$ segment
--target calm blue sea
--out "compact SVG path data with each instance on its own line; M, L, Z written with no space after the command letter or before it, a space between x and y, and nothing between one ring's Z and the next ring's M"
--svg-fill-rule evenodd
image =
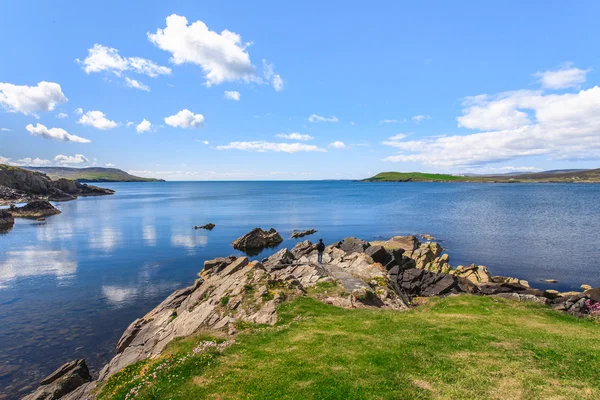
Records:
M399 235L429 233L441 241L451 257L451 265L476 263L488 266L493 274L516 276L534 282L540 279L555 278L560 282L552 287L561 290L576 289L583 283L600 286L598 237L600 230L600 185L570 184L371 183L342 181L320 182L206 182L118 183L101 185L117 190L115 196L93 197L57 204L62 213L41 222L19 219L13 229L0 236L0 393L12 398L66 361L86 357L91 368L97 370L113 355L116 342L129 323L149 311L171 292L193 282L205 259L239 253L231 248L231 241L255 227L276 228L286 238L296 229L316 228L320 232L309 239L332 242L351 235L371 240ZM218 225L212 232L191 229L209 222ZM297 241L286 239L280 247L292 247ZM262 258L276 250L267 250L256 258Z

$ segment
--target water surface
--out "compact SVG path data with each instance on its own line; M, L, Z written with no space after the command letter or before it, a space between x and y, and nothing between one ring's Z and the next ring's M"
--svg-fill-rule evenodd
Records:
M204 182L118 183L101 185L117 190L115 196L91 197L56 204L63 213L41 222L18 219L14 228L0 236L0 392L10 399L17 397L65 361L84 357L92 369L97 370L113 356L116 342L130 322L143 315L174 290L192 283L206 259L239 253L231 248L231 241L255 227L276 228L287 239L295 229L317 228L320 232L309 239L322 238L329 243L351 235L371 240L398 235L428 233L437 237L450 254L452 265L476 263L488 266L493 274L515 276L534 282L540 279L557 278L560 283L551 287L561 290L576 289L583 283L600 286L597 261L600 257L597 241L600 230L600 185L568 184L393 183L331 182ZM191 229L209 222L218 225L212 232ZM298 241L286 239L280 247L292 247ZM255 258L262 258L277 250L271 248ZM551 286L535 283L544 289Z

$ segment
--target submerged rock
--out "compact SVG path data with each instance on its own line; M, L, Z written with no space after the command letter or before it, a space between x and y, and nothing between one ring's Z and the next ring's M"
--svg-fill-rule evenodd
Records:
M272 227L268 232L260 228L255 228L251 231L233 242L233 248L243 251L261 249L267 247L272 247L280 244L283 240L279 233Z
M10 208L9 211L13 217L32 218L39 218L59 214L62 212L57 209L50 203L44 200L38 200L29 203L22 207L18 207Z
M314 229L309 229L311 230L301 231L294 231L291 236L292 239L300 238L317 233L318 231Z
M58 399L72 392L92 379L84 359L78 359L65 364L49 375L40 382L40 387L33 393L23 398L23 400L41 400Z

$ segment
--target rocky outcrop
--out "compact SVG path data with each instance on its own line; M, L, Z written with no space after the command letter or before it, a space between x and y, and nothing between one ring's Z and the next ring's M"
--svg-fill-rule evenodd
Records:
M23 398L23 400L49 400L58 399L72 392L83 385L92 380L92 379L85 361L86 360L81 359L68 362L42 380L40 383L41 386L33 393Z
M460 265L453 271L450 271L451 274L458 277L467 279L475 284L481 284L486 283L491 281L491 276L489 272L486 267L480 265L472 264L465 267Z
M294 231L291 236L292 239L295 239L300 238L314 234L318 232L318 231L314 229L309 229L311 230L299 231Z
M334 246L349 254L356 253L363 253L370 245L370 243L361 239L353 238L346 238Z
M260 228L255 228L251 231L233 242L233 248L244 251L251 250L257 250L269 247L273 247L281 243L283 240L279 233L272 227L268 232Z
M113 190L98 187L80 183L76 181L65 179L52 180L46 174L0 164L0 202L5 204L11 202L22 202L40 199L48 199L52 201L63 201L72 200L79 196L86 196L105 195L114 194Z
M201 229L212 231L215 227L216 225L212 223L208 223L208 224L200 226L194 226L195 231L196 230Z
M448 274L432 272L423 269L415 268L403 270L398 267L394 267L390 272L390 279L397 284L397 290L401 290L407 295L412 297L417 296L422 296L424 297L446 295L452 293L478 293L479 291L476 286L466 279L462 279Z
M11 207L8 211L13 217L30 218L37 218L60 214L61 212L57 209L50 203L44 200L38 200L29 203L22 207Z
M14 218L12 214L7 210L3 209L0 209L0 229L6 229L12 227L14 224Z

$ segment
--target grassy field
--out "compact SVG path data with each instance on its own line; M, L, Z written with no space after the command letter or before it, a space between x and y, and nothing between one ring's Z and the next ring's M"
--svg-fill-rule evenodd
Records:
M478 179L467 177L442 174L438 174L414 172L407 173L397 172L383 172L364 180L372 182L385 181L413 181L417 182L422 181L467 181L476 180Z
M409 312L357 309L348 310L326 305L310 297L303 297L281 304L279 311L281 320L277 327L246 327L235 339L235 343L222 351L210 350L195 354L191 350L211 336L209 332L175 342L161 358L133 365L112 377L103 389L99 399L123 399L135 387L141 399L541 399L600 399L600 325L589 320L579 320L540 306L487 297L461 296L431 300ZM210 339L218 343L227 340L220 333Z

